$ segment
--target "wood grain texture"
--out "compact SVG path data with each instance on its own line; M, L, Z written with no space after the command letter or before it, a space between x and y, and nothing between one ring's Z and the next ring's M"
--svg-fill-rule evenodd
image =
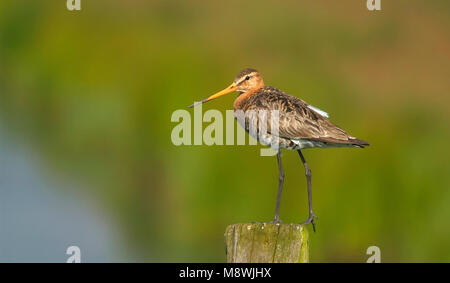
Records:
M309 245L308 232L304 226L297 224L279 224L257 223L240 223L229 225L226 229L225 236L227 259L227 263L304 263L309 261Z

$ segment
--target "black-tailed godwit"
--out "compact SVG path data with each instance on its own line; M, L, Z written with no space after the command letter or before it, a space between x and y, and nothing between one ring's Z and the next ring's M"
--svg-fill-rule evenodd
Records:
M312 224L315 231L315 220L316 216L312 211L311 171L302 153L301 149L317 147L321 148L336 147L357 147L362 148L369 145L368 142L355 138L328 120L328 114L308 104L302 100L273 87L265 86L262 77L258 71L254 69L247 68L240 72L234 81L229 87L190 106L190 108L232 92L238 92L239 94L234 103L235 115L247 132L263 144L270 145L277 144L277 158L279 170L279 182L276 206L275 217L272 223L277 223L281 222L279 214L281 194L284 181L284 173L281 160L281 149L288 149L297 151L304 166L307 184L309 211L309 218L301 224ZM249 130L258 129L261 119L257 113L265 110L268 114L264 122L267 123L267 131L263 132ZM278 117L278 131L271 131L270 118L271 111L277 111ZM239 119L237 113L244 113L244 120Z

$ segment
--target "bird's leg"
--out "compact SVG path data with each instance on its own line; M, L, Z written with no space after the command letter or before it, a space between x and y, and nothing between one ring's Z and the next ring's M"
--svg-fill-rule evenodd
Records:
M281 154L281 150L277 152L277 157L279 172L279 184L278 189L276 206L275 217L273 221L270 223L280 223L282 222L279 216L279 212L280 206L281 197L282 189L284 181L284 172L282 166Z
M307 164L305 159L301 151L302 150L298 150L299 155L301 159L305 169L305 173L307 181L308 200L309 208L309 216L307 220L300 224L307 224L311 223L313 227L314 233L315 231L315 223L314 218L318 218L317 217L313 212L312 205L312 199L311 180L311 171L308 165Z

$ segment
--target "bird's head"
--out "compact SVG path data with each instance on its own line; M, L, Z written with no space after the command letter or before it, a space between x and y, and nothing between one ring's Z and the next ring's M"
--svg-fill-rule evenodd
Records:
M243 70L236 76L236 77L233 83L236 87L236 91L243 93L254 90L256 90L264 86L264 82L261 75L260 74L257 70L248 68Z
M191 108L198 105L222 96L236 91L240 93L245 93L249 91L253 91L258 89L264 87L264 82L261 76L257 70L248 68L241 71L236 77L232 84L226 88L221 91L206 98L189 106Z

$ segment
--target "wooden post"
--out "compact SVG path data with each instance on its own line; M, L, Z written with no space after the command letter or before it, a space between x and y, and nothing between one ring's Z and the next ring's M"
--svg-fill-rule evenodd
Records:
M304 226L297 224L279 224L257 223L241 223L229 225L226 229L225 234L227 261L229 263L297 263L299 262L304 263L309 261L309 247L308 232Z

